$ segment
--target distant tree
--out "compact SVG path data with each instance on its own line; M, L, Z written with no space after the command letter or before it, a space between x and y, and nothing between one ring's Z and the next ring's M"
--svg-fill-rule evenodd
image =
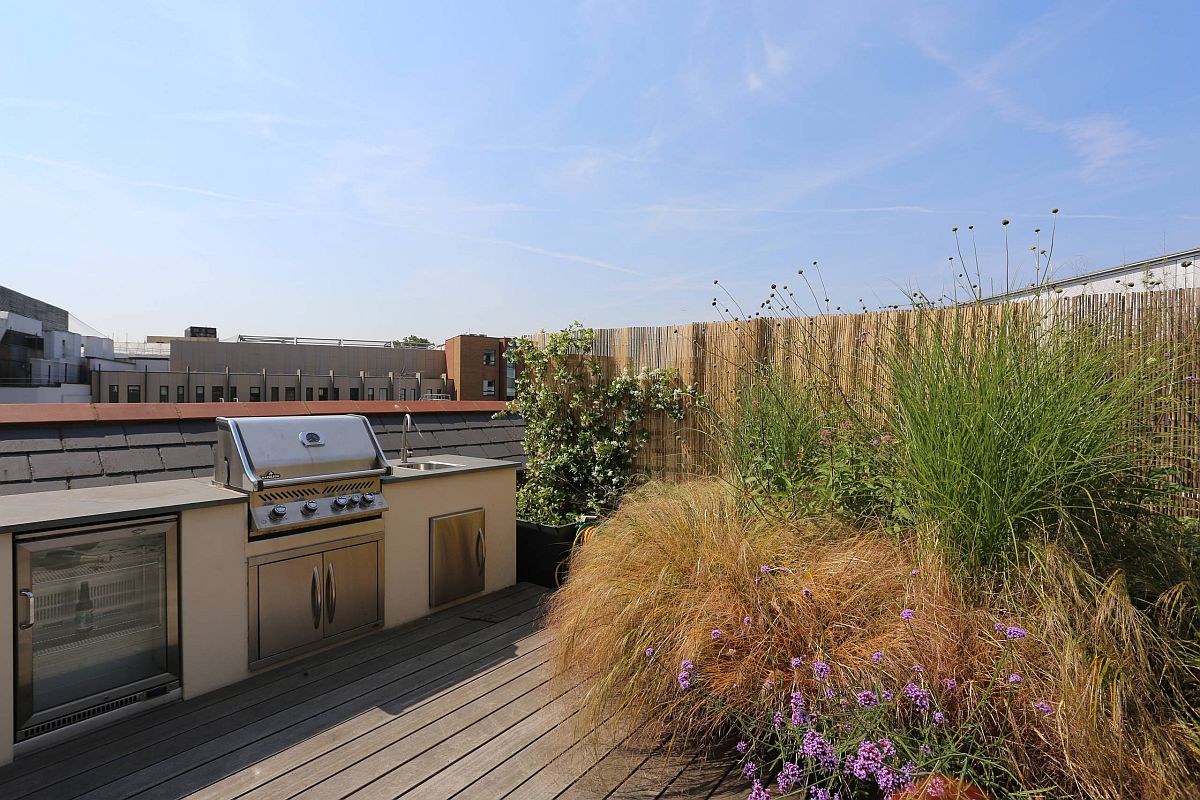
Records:
M428 348L433 346L433 342L423 337L412 335L408 335L402 339L393 341L393 346L400 347Z

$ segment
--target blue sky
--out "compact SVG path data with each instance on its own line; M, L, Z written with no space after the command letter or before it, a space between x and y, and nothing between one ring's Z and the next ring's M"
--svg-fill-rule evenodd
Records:
M710 318L713 278L752 306L800 266L819 261L831 296L849 306L895 302L905 285L937 290L944 282L953 226L976 225L985 269L1004 271L1000 218L1010 217L1013 252L1026 259L1034 227L1048 228L1050 207L1060 207L1056 260L1064 275L1200 245L1200 3L1041 3L389 3L156 2L0 4L0 283L66 307L94 327L124 339L214 324L223 337L239 333L387 338L416 333L438 340L462 331L513 334L560 327L575 319L597 326L654 325Z

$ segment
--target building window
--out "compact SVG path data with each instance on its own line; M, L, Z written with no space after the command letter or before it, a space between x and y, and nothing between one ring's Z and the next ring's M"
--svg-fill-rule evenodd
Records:
M296 387L285 387L284 397L285 401L296 401L297 397L297 391Z
M163 385L159 387L159 391L158 402L163 403L169 402L169 386Z
M313 387L305 387L305 401L313 401L314 397L313 396Z
M261 387L250 387L249 392L249 398L251 402L260 402L262 398L261 395Z
M195 402L201 403L205 402L205 390L204 386L195 386Z
M353 401L359 400L360 390L352 387L349 391L350 391L349 399Z
M496 349L485 349L483 352L483 366L496 366Z
M332 392L332 399L336 401L340 399L340 389L337 387L333 387Z
M127 388L127 401L130 403L141 403L141 385L129 385Z
M320 401L327 401L329 398L329 391L328 387L318 387L317 399Z
M184 385L177 385L176 390L176 403L186 403L186 389Z
M369 401L375 400L375 389L369 386L366 391L368 396L365 398Z
M379 391L379 400L385 401L389 399L389 388L381 388Z
M509 362L506 365L506 399L513 400L516 394L516 364Z
M235 402L239 401L239 394L236 385L230 387L229 397L230 401Z
M482 383L482 395L485 397L494 397L496 393L495 381L485 379Z
M279 387L275 386L270 387L270 399L273 403L279 401Z
M108 388L108 402L113 403L120 403L120 398L119 392L120 388L119 385L114 384L110 384Z
M224 402L224 387L219 385L213 385L211 392L211 402Z
M402 387L398 389L398 393L397 398L400 400L407 400L407 389Z

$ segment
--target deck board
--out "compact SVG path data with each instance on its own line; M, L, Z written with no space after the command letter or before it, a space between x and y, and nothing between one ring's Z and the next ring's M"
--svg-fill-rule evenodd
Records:
M234 800L418 798L422 800L483 797L540 800L704 798L738 790L728 774L730 762L693 751L665 753L638 743L613 719L585 720L580 713L581 687L551 680L551 636L539 628L546 590L521 584L391 630L367 636L188 701L158 707L86 737L27 754L0 771L0 797L15 800L138 798L142 800Z

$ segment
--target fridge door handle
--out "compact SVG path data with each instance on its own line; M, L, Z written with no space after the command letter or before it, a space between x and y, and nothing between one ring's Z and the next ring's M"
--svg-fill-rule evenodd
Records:
M484 576L486 561L486 543L483 528L479 528L477 532L476 547L476 556L479 567L479 574Z
M332 625L336 612L336 582L334 569L334 565L331 561L327 566L326 585L326 592L327 622Z
M19 630L27 630L35 626L35 601L33 592L28 589L23 589L18 592L19 596L27 601L27 622L19 624Z
M312 607L313 622L314 628L320 628L322 615L322 603L320 581L320 573L318 567L314 567L312 577L311 585L310 600Z

